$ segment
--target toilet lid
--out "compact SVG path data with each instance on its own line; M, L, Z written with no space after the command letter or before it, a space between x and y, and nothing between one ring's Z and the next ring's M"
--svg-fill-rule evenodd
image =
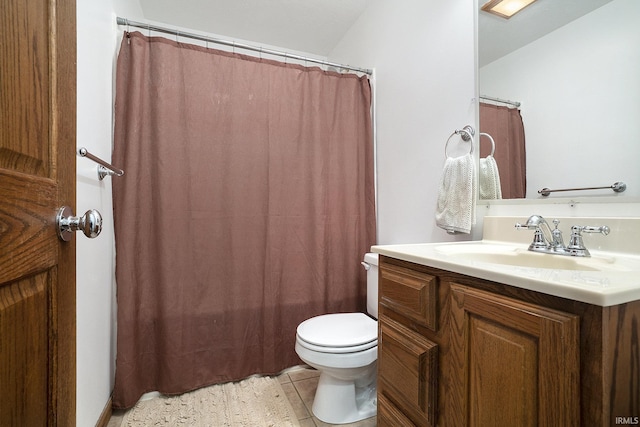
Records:
M338 313L318 316L309 319L301 323L297 329L297 334L299 338L313 345L325 347L352 347L370 343L377 340L377 322L363 313Z

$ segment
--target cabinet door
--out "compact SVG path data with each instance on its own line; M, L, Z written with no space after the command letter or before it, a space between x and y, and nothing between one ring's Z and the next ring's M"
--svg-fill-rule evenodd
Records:
M447 411L450 417L448 425L465 426L539 426L580 425L579 388L579 317L457 284L451 284L451 324L452 364L456 369L449 373L452 383L451 405Z
M402 411L384 397L384 395L380 395L378 399L377 410L377 427L413 427L416 425L404 415Z
M399 323L387 318L380 318L380 335L378 343L378 390L379 400L382 404L379 420L380 425L411 425L408 420L420 426L435 426L435 413L436 409L438 345Z
M384 264L379 271L379 299L382 306L390 309L434 331L438 330L437 321L438 317L437 304L437 277L425 273L394 265Z

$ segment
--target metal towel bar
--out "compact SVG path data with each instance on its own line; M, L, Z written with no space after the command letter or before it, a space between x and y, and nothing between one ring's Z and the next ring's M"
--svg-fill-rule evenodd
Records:
M78 154L83 157L86 157L91 160L99 164L98 169L98 174L99 180L103 180L107 176L111 176L113 175L120 176L124 175L124 171L115 167L109 163L90 153L86 148L82 147L78 149Z
M596 187L575 188L561 189L556 189L552 190L547 188L542 189L537 192L543 196L549 196L551 192L576 191L588 190L607 189L611 189L615 192L619 193L625 191L627 186L624 182L616 182L610 186Z

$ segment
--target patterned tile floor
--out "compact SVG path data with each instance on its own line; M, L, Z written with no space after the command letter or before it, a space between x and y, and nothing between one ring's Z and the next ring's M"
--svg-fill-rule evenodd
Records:
M281 374L278 378L282 387L286 394L298 418L301 427L324 427L333 425L322 422L314 417L311 409L319 377L318 371L308 368L301 367L299 368L293 368ZM120 427L126 411L114 411L107 427ZM372 427L376 426L376 418L372 417L362 421L354 423L340 425L346 427Z

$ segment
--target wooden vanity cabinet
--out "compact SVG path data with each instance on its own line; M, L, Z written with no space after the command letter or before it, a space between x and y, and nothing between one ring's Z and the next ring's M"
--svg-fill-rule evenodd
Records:
M616 424L616 417L640 417L640 301L610 307L595 306L407 262L380 255L379 276L378 409L378 426L608 426Z

